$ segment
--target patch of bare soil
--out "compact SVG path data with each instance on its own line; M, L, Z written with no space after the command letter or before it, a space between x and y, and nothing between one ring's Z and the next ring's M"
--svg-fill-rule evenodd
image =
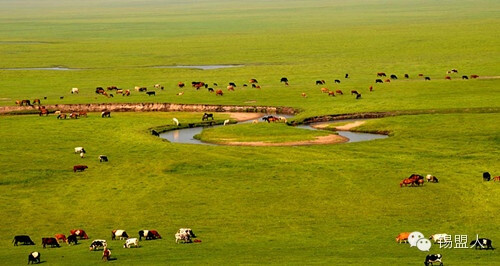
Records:
M238 121L245 121L255 119L257 119L264 115L261 113L230 113L230 117L233 119L235 119Z
M356 121L351 123L350 123L340 126L335 127L335 130L342 131L348 131L365 123L365 121ZM317 129L322 129L326 128L329 124L321 124L319 125L312 126Z
M286 142L277 143L259 142L233 142L221 143L225 145L238 146L304 146L308 145L329 144L333 144L347 142L348 138L334 134L329 135L317 137L313 140L298 141Z

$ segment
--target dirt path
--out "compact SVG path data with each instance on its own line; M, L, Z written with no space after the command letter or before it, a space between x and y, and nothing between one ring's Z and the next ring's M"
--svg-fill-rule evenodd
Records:
M233 119L235 119L238 121L246 121L248 120L257 119L264 115L265 114L259 113L230 113L230 117Z
M340 126L335 127L335 130L342 131L348 131L365 123L365 121L356 121L351 123L350 123ZM311 126L317 129L323 129L329 126L331 124L322 124L313 126Z
M313 140L297 141L277 143L259 142L232 142L222 143L223 145L238 146L305 146L309 145L328 144L333 144L347 142L348 140L347 138L334 134L329 135L317 137Z

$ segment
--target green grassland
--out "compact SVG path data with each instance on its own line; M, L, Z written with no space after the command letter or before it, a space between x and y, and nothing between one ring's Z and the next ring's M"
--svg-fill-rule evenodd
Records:
M241 147L173 144L150 135L149 129L171 125L174 116L184 123L200 122L200 113L115 113L107 120L94 113L80 120L62 120L34 115L0 116L0 214L3 218L0 234L0 264L11 265L25 263L28 252L38 250L47 264L87 265L100 263L101 252L88 252L89 239L74 247L42 250L39 238L83 227L92 239L107 238L117 263L129 265L157 264L292 264L421 265L427 253L393 241L399 232L418 230L426 236L436 233L462 235L488 237L498 249L500 239L498 214L500 183L481 181L482 172L500 173L499 157L500 55L498 1L481 0L431 1L362 0L264 1L203 0L197 1L152 0L65 1L0 0L0 107L14 105L15 100L41 98L43 104L123 102L159 102L286 106L302 110L292 121L325 114L388 111L420 114L369 120L356 130L390 132L390 138L366 142L298 147ZM234 125L201 133L224 139L226 133L253 140L262 138L293 139L302 133L283 125ZM443 253L445 265L499 265L498 251L433 248L429 253ZM123 241L110 241L111 229L125 229L134 236L142 229L157 229L164 238L159 241L142 241L139 249L122 249ZM158 82L166 86L153 97L133 91L130 97L105 98L94 93L95 87L115 85L127 89L139 86L151 87ZM413 173L436 175L441 183L399 188L399 181ZM189 85L191 81L217 82L225 93L221 98L202 90L175 87L179 80ZM203 242L199 244L175 245L173 234L181 227L191 227ZM239 64L243 67L211 70L156 68L152 66ZM28 233L38 245L12 247L12 237ZM343 89L345 95L327 97L314 82L325 78L329 90ZM377 71L399 76L390 83L374 84ZM57 67L75 68L71 71L7 70L11 68ZM262 89L243 88L250 78L257 78ZM74 147L83 146L89 151L83 160L72 151ZM72 165L85 163L90 169L73 174ZM488 78L461 81L460 76L473 74ZM459 70L450 81L443 78L452 67ZM235 93L224 90L228 82L238 83ZM110 163L98 163L98 154L108 154ZM363 94L359 101L349 94L353 88ZM278 82L284 75L290 80L290 87ZM433 79L427 82L418 77L419 72ZM69 94L72 87L81 88L78 95ZM217 120L230 118L228 114L216 114Z

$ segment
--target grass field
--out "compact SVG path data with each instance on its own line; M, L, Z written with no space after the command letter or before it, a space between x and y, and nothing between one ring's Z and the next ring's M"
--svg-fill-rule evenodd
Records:
M494 248L500 246L499 182L482 182L483 171L500 176L499 153L500 63L499 18L500 2L487 0L425 1L368 0L258 1L202 0L198 1L150 0L67 1L0 0L0 108L14 105L15 100L42 98L42 104L121 102L158 102L288 106L302 110L294 119L338 113L397 111L421 113L371 120L355 130L390 132L390 138L366 142L298 147L240 147L173 144L150 135L149 129L172 123L173 116L185 123L200 122L199 113L113 113L111 119L103 119L93 112L86 118L65 121L35 115L0 116L0 215L4 217L0 232L0 262L6 265L24 264L29 251L38 250L47 264L87 265L100 263L101 252L88 252L89 239L76 246L42 249L39 238L83 227L92 239L108 239L116 263L128 265L151 264L290 264L421 265L428 253L442 253L444 265L500 265L499 250L441 249L436 245L427 253L394 241L399 232L421 231L426 236L437 233L468 236L468 243L478 236L492 239ZM207 131L211 138L282 141L305 137L298 130L281 125L247 124ZM111 241L111 229L125 229L134 237L140 229L157 229L164 238L159 241L142 241L139 249L122 249L123 241ZM116 85L127 90L139 85L151 88L156 82L166 86L153 97L133 91L130 97L107 98L94 94L95 87ZM439 184L399 188L399 182L413 173L437 175ZM193 81L217 82L225 93L222 98L203 90L175 87L181 81L189 85ZM181 227L191 227L203 242L199 244L175 244L173 234ZM212 70L157 68L152 66L205 65L242 64L242 67ZM13 235L28 234L38 245L12 247ZM323 78L329 90L343 90L345 94L328 98L314 82ZM374 84L377 71L398 75L399 79L385 84ZM60 67L76 70L9 70L15 68ZM257 78L262 89L243 88L250 78ZM72 151L81 145L89 152L84 160ZM72 165L87 164L87 171L73 174ZM225 90L228 81L238 83L235 93ZM108 154L110 163L98 163L98 154ZM449 80L443 79L453 67L460 71ZM462 80L462 75L478 74L482 79ZM359 101L348 93L354 89L363 95ZM290 79L290 87L279 82L281 76ZM72 87L81 88L78 95L69 94ZM217 119L228 119L229 114L217 114ZM418 73L433 78L425 82Z

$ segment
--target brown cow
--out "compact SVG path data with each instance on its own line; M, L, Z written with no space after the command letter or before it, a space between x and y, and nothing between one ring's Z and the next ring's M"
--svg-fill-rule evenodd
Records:
M373 90L373 86L370 86L369 89L370 92L374 91Z
M50 245L52 247L60 247L60 246L58 242L55 238L51 237L49 238L42 238L42 242L43 248L46 248L46 245Z
M335 95L334 91L329 91L328 94L328 96L335 96Z
M497 176L492 179L495 181L500 181L500 176Z
M302 93L301 96L305 98L307 98L307 94L306 93Z
M340 90L339 90L334 91L338 94L343 95L343 92Z
M81 116L85 116L87 119L87 112L85 111L79 111L78 115Z
M63 113L60 113L57 117L57 119L66 119L67 117L67 115Z
M383 72L378 72L377 75L379 77L386 77L386 74Z
M81 229L72 229L74 230L70 230L70 235L75 235L77 236L81 238L79 239L87 239L89 238L85 231Z
M351 95L356 94L360 94L355 90L351 90Z
M479 78L479 76L477 75L471 75L470 78L473 79Z
M451 80L451 77L449 76L445 76L446 81L447 80Z
M386 79L385 82L390 83L392 81L390 79Z
M74 112L73 111L70 115L70 119L78 119L79 115L78 113Z
M327 93L330 91L326 88L321 88L321 92L323 93Z
M218 95L223 96L223 91L219 89L217 90L216 91L216 97Z
M39 116L45 115L48 116L49 112L45 107L46 106L41 106L43 107L39 108L40 114L39 112Z
M41 104L40 99L34 99L33 102L33 104L37 104L40 105Z
M127 90L121 95L125 96L129 96L130 94L130 90Z
M55 234L55 238L58 242L62 241L67 243L67 239L65 235L63 234Z
M403 232L399 234L398 235L396 238L396 242L400 243L404 242L408 242L408 240L410 233L408 232Z
M227 90L230 91L234 91L234 86L230 85L228 87L227 85Z
M251 79L250 78L249 83L253 83L252 84L254 83L258 83L259 82L255 79Z
M75 172L80 171L84 172L83 171L88 168L88 166L84 165L75 165L73 168L74 173Z

